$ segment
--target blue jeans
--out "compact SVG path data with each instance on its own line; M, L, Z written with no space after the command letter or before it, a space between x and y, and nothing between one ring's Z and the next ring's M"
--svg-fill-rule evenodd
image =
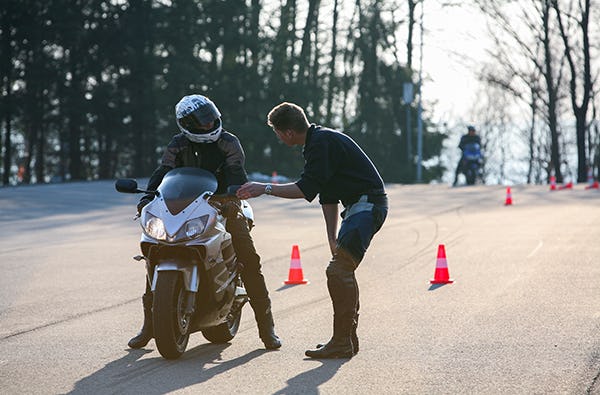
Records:
M374 235L380 230L386 218L388 210L387 199L377 199L378 203L371 203L366 195L363 195L359 201L347 207L342 213L343 220L337 238L337 249L347 252L355 263L355 268L362 261Z

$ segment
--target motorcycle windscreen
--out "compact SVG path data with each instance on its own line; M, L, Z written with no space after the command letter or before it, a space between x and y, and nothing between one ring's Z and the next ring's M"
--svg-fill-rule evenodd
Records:
M212 173L204 169L189 167L180 167L169 171L164 177L158 188L159 192L171 214L176 215L182 211L201 195L206 192L215 192L218 185L216 178Z

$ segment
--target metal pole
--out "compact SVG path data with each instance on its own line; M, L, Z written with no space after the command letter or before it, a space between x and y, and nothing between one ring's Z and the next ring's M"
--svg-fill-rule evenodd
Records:
M413 86L412 82L405 82L403 85L403 100L406 107L406 130L407 158L407 162L412 166L414 162L412 151L412 136L411 113L411 104L413 100Z
M406 126L407 134L407 157L408 163L411 163L411 167L413 162L412 153L412 128L411 124L410 103L406 103L406 108L407 128Z
M422 182L422 146L423 142L422 129L422 79L423 57L423 21L424 13L423 6L424 0L422 0L421 3L420 36L420 57L419 74L418 91L419 97L418 101L417 128L417 153L418 157L417 160L416 179L418 183Z

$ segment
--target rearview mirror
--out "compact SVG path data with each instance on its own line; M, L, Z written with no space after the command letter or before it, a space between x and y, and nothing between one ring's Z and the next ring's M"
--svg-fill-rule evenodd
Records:
M134 179L118 179L115 184L115 187L118 192L127 193L139 193L137 181Z

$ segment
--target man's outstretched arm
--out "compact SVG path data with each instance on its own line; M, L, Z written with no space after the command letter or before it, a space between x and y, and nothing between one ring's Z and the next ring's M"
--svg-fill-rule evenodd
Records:
M247 199L257 197L261 195L266 194L289 199L305 198L305 196L296 183L276 184L271 184L255 182L248 182L240 187L240 188L237 192L237 197L241 199ZM270 190L266 187L270 184Z

